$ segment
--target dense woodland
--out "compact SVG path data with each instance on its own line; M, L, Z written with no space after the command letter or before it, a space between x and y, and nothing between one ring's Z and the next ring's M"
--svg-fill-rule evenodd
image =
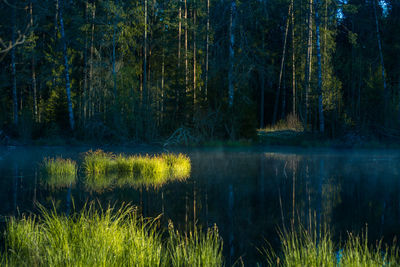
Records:
M0 130L11 136L28 139L57 136L73 137L84 140L134 140L145 142L168 137L178 129L197 140L250 138L256 135L256 129L275 124L289 116L302 122L305 130L335 138L349 131L380 136L399 136L400 120L400 1L396 0L174 0L2 0L0 12Z

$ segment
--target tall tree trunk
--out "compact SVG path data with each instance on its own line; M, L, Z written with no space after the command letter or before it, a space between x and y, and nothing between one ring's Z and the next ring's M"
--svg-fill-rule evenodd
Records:
M318 71L317 69L318 75L318 103L319 125L319 132L324 133L325 126L323 108L323 103L322 82L322 72L321 59L320 38L320 20L318 11L319 7L319 0L315 0L315 10L316 32L316 43L317 57Z
M296 76L295 57L295 33L294 14L294 0L291 0L292 9L291 16L292 36L292 114L296 116Z
M16 47L15 49L16 35L16 0L14 0L12 8L12 39L11 60L12 80L12 85L13 105L13 121L15 125L18 125L18 106L17 89L16 70L16 66L15 57L16 57L15 53Z
M87 124L86 123L87 115L88 94L88 43L88 31L85 26L85 33L84 31L85 36L84 43L84 52L83 50L84 55L84 59L83 78L83 115L83 125ZM85 3L85 23L88 24L89 22L88 15L89 9L89 5L88 0L86 0Z
M180 68L181 58L181 44L182 20L182 13L181 0L178 0L179 9L178 18L179 22L178 31L178 69Z
M264 113L265 95L265 79L263 71L262 74L260 71L261 86L261 92L260 115L260 129L263 129L264 127Z
M309 0L309 4L308 31L307 52L306 62L305 69L305 112L304 125L306 130L308 129L309 105L309 94L311 77L312 65L312 37L313 15L312 17L313 9L313 0Z
M208 82L209 64L209 40L210 22L210 0L207 0L207 17L206 36L206 53L205 72L205 99L207 102L208 98Z
M286 85L286 78L285 80L286 74L286 69L284 65L283 74L283 78L282 84L283 82L282 91L282 102L281 119L285 119L286 113L286 96L287 92Z
M146 116L147 116L147 107L148 101L147 82L147 39L148 31L147 33L148 23L148 15L147 0L145 0L144 5L144 36L143 55L143 100L142 100Z
M116 67L116 43L117 21L117 17L116 19L117 14L114 14L113 29L113 37L112 50L113 48L112 55L112 69L113 79L114 95L114 99L116 103L117 97L117 86ZM119 2L115 1L116 4Z
M288 14L286 22L285 33L284 39L284 43L281 61L280 71L278 85L277 92L276 92L274 108L272 124L274 125L276 123L277 119L277 115L279 103L279 98L281 87L282 78L284 65L286 53L286 48L288 32L289 24L290 20L290 16L292 7L293 6L289 5Z
M398 90L398 95L399 93L398 98L398 121L400 125L400 75L399 75Z
M188 13L187 0L184 1L185 8L184 13L185 31L185 97L189 89L189 78L188 59ZM186 102L186 99L185 100Z
M96 7L95 2L93 2L92 11L91 32L91 43L90 52L89 81L89 97L88 101L89 109L89 118L94 115L94 108L95 110L94 103L94 91L93 86L94 66L94 38L95 24L94 22L96 14Z
M32 52L31 62L32 86L33 95L34 113L34 120L37 121L38 114L37 99L37 91L36 72L36 63L34 49ZM30 0L30 24L32 28L34 26L33 15L33 4L32 0ZM32 36L34 34L33 30L32 32Z
M197 8L196 4L196 0L194 0L193 17L193 108L194 114L196 111L196 100L197 102L196 96L197 98L196 92L197 88L196 83L197 82L196 79L196 70L197 66L196 57L197 50L196 52L196 29L197 31L196 24Z
M382 77L384 88L384 104L385 116L386 114L388 109L389 95L389 90L388 90L386 81L385 72L384 62L382 48L380 33L379 27L378 18L376 10L376 0L372 0L373 4L374 13L376 26L376 31L378 43L379 53L381 63L382 73Z
M74 130L75 126L75 124L72 105L71 95L71 91L69 73L69 65L68 60L67 49L66 38L64 29L63 12L63 0L61 0L61 3L59 5L59 19L60 21L61 39L63 47L64 66L65 70L65 79L66 89L67 99L68 109L69 119L71 130Z
M234 65L235 55L234 51L235 39L235 35L234 33L236 25L236 2L235 0L231 0L230 15L230 23L229 32L230 36L229 57L229 63L228 84L228 99L229 107L231 108L233 107L234 99L234 81L233 83L234 75L233 73L234 69Z

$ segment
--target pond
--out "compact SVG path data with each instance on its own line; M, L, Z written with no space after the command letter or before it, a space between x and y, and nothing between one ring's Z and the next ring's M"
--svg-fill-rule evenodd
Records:
M224 241L224 253L226 266L242 261L250 267L264 260L257 250L268 244L279 251L279 229L288 228L300 224L307 228L310 224L327 225L332 231L336 240L346 235L347 231L359 232L367 230L370 242L382 238L389 243L400 234L400 152L392 150L343 150L271 148L203 149L180 150L169 152L186 154L191 158L192 166L190 178L184 181L175 181L156 188L145 186L105 186L98 189L85 186L80 175L75 183L65 183L58 187L44 183L39 170L39 165L45 157L60 156L77 160L79 166L82 160L82 154L90 148L45 148L0 148L0 214L3 225L5 217L38 212L37 202L48 208L55 207L58 211L67 214L80 209L89 201L97 201L104 207L126 203L131 203L138 206L145 217L156 217L162 213L161 222L167 228L168 220L172 220L175 226L184 231L192 228L194 224L204 228L216 225ZM105 149L116 153L135 154L153 154L165 152L144 147L132 150L119 148Z

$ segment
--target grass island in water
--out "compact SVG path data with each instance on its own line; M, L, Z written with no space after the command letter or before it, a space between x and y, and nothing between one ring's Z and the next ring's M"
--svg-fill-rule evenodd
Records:
M182 154L164 154L152 156L146 155L145 156L139 155L126 156L121 154L117 155L109 152L105 152L101 150L85 152L81 168L83 171L86 187L90 190L100 190L108 188L114 185L138 187L144 186L149 187L159 187L170 181L179 180L184 180L190 176L191 168L190 158ZM42 173L44 177L45 184L55 187L61 188L66 187L74 183L76 179L77 170L77 166L76 162L69 159L55 158L45 158L41 166Z

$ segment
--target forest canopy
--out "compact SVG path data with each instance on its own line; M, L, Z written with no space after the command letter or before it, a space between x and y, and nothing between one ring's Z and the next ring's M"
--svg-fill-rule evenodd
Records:
M145 142L168 137L178 130L187 132L197 140L253 138L257 129L276 124L289 117L301 123L305 131L319 132L326 136L335 138L349 131L380 136L400 136L400 2L393 0L167 0L0 0L0 50L0 130L10 136L28 139L57 136L71 136L84 140L134 140Z

